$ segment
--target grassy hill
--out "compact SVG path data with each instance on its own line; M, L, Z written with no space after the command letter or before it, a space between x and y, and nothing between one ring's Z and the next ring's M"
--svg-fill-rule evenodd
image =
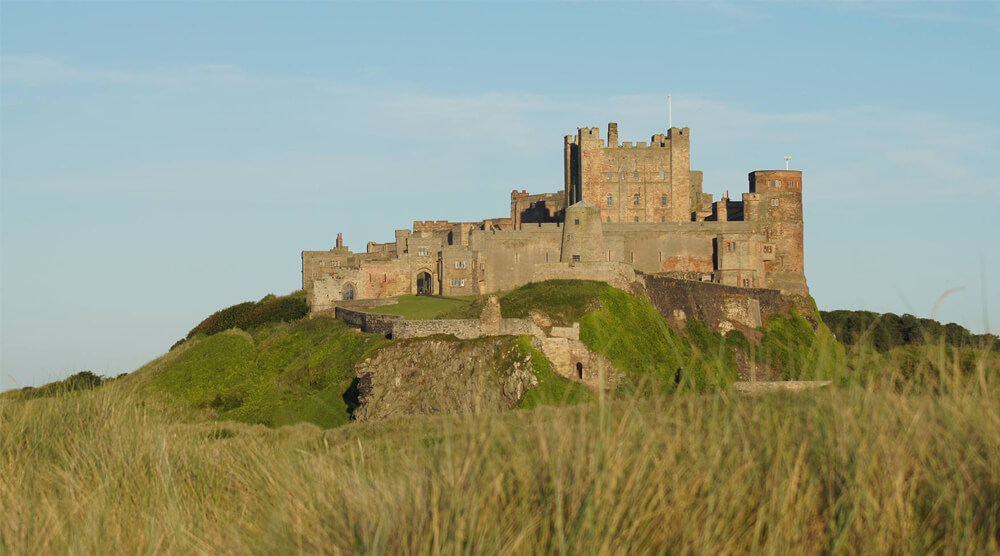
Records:
M205 417L276 426L306 421L327 428L349 423L352 384L356 365L390 343L384 337L361 333L330 317L307 318L303 292L280 297L270 295L257 302L241 303L214 313L199 324L169 352L123 379L146 391L202 413ZM704 391L725 389L738 378L739 366L786 378L831 378L844 371L843 349L822 324L816 329L796 310L787 316L774 316L761 331L761 342L754 344L736 330L724 337L693 320L682 330L671 329L646 297L630 294L596 281L551 281L524 286L500 296L503 317L524 318L532 311L542 311L557 324L580 323L581 340L592 350L603 355L627 376L617 395L685 390ZM595 399L586 389L553 373L547 359L524 341L517 349L531 360L540 386L523 398L522 407L571 404ZM413 317L477 318L486 299L404 298L399 305L386 306Z
M502 299L504 316L522 316L541 308L560 322L580 321L583 341L628 371L634 380L614 396L597 396L555 375L525 337L517 340L519 353L531 357L539 383L520 403L529 410L453 416L419 416L347 425L345 396L355 364L391 343L324 318L283 320L281 311L233 311L260 315L240 328L212 332L207 326L134 374L104 382L86 373L60 384L0 397L0 553L483 553L878 553L999 553L1000 541L1000 350L941 342L876 349L859 342L845 351L807 306L768 320L756 344L736 333L721 336L692 321L682 330L671 330L646 300L596 283L542 283L507 293ZM731 377L731 364L741 357L790 376L835 376L836 386L806 393L740 396L721 388ZM453 314L476 315L481 301L471 301ZM681 387L675 386L676 365L683 369Z

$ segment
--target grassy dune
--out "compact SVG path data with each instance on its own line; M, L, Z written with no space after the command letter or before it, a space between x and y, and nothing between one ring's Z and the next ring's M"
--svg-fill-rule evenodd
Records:
M927 351L920 368L899 387L902 370L886 360L867 382L795 395L738 397L726 392L653 396L465 418L419 418L322 430L310 424L272 429L239 423L204 423L193 410L157 405L120 380L94 391L0 404L0 553L159 553L383 552L402 553L551 552L570 554L602 552L799 553L997 553L1000 549L1000 368L994 352L977 353L971 368L955 352Z

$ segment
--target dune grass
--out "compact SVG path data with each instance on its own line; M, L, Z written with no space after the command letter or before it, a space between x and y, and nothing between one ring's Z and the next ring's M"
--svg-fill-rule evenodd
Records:
M397 297L398 303L391 305L386 305L365 310L368 312L384 314L399 315L409 319L432 319L444 313L470 304L475 297L437 297L410 295L402 295Z
M120 380L96 390L0 404L0 553L560 553L929 553L985 554L1000 551L1000 369L995 354L978 357L970 370L956 355L941 351L924 358L924 377L911 377L901 389L897 377L904 370L885 364L875 380L796 395L734 396L726 392L654 396L464 418L424 417L324 430L305 424L274 429L238 423L203 423L190 411L153 402Z

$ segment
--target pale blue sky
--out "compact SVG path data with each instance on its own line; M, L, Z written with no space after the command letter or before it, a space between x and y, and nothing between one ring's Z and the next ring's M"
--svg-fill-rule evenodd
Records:
M666 93L674 95L674 124L692 128L692 167L704 170L707 193L745 192L747 171L781 167L786 153L804 173L807 278L821 309L866 309L928 316L941 293L964 286L941 303L936 317L984 331L986 309L1000 323L1000 170L1000 3L853 2L818 3L383 3L1 3L0 8L0 161L2 256L0 274L0 388L39 384L85 369L108 375L131 371L160 354L209 313L231 304L300 288L300 250L332 248L337 231L359 252L368 240L387 241L417 218L467 220L506 215L511 188L550 192L560 188L562 136L580 127L619 122L622 140L643 140L666 129Z

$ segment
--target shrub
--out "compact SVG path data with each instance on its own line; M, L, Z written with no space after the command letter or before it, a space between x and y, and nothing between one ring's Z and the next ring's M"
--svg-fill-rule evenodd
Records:
M189 339L199 334L210 335L234 328L246 330L270 323L294 321L305 317L308 313L308 306L303 294L297 292L288 296L276 297L270 294L258 302L244 302L216 312L200 323L189 332L185 339ZM176 347L184 340L173 345Z

